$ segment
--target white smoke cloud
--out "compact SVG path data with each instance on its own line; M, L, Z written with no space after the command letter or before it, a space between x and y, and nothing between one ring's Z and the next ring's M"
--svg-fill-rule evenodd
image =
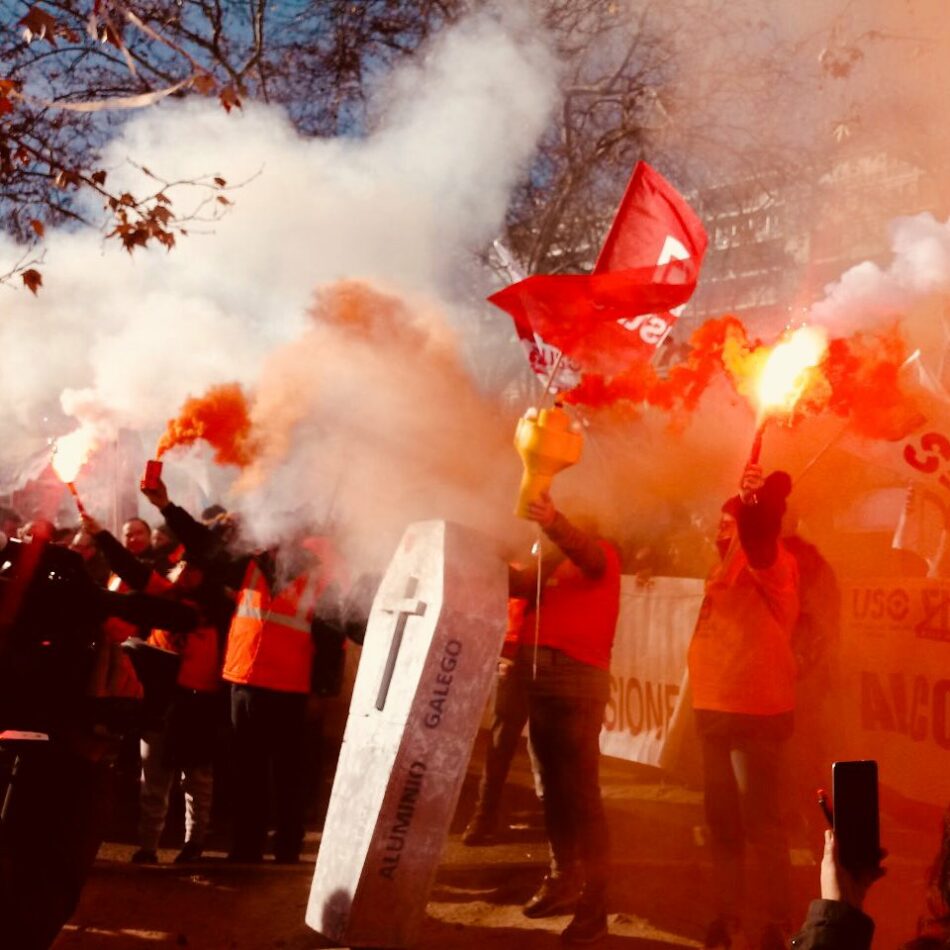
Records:
M941 223L928 212L914 216L897 218L890 226L890 237L893 259L886 268L867 260L853 267L826 288L826 297L811 308L811 319L832 328L837 335L870 329L901 314L921 298L950 290L950 221Z
M38 298L9 293L0 327L0 347L10 370L0 376L0 397L7 410L0 422L0 463L10 469L51 435L62 434L80 420L107 433L126 426L154 436L185 399L217 383L237 380L252 389L274 349L290 346L309 324L306 314L314 289L341 279L361 279L425 304L444 323L459 261L499 232L510 192L525 169L557 98L557 65L540 40L515 39L500 20L476 16L447 31L414 63L388 78L377 109L378 128L365 139L301 139L281 111L250 102L240 114L226 115L214 102L192 99L143 112L126 126L104 156L112 187L155 190L131 162L142 162L167 181L219 173L235 186L232 210L203 233L199 222L171 253L152 248L129 256L92 229L49 233L43 267L45 285ZM362 400L376 413L385 413L389 386L400 385L402 397L425 366L391 368L380 360L354 365L350 399L333 401L335 416L294 430L293 439L307 443L288 463L292 471L270 473L276 487L298 495L306 477L292 467L302 459L311 465L319 443L345 453L349 430L361 428ZM399 479L398 467L381 460L377 472L361 472L365 497L388 494L386 483ZM169 192L179 214L199 196L178 188ZM314 351L310 370L316 386L327 368ZM258 495L275 509L292 507L292 499ZM414 437L436 439L440 434L415 425ZM7 241L0 252L11 261L21 253ZM329 359L345 361L347 353L328 348ZM347 370L335 364L331 376L347 379Z

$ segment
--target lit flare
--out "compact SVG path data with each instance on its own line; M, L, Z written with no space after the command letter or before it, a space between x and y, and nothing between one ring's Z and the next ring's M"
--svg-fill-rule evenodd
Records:
M802 326L792 332L775 345L767 357L755 385L755 397L758 404L758 421L760 426L769 416L780 414L791 414L812 377L812 371L820 364L828 349L827 334L822 327Z
M72 432L53 441L51 464L58 477L67 484L73 483L94 449L94 440L92 434L84 428L78 428Z
M85 516L87 513L74 483L82 467L88 459L95 447L94 434L81 427L53 442L51 464L56 474L66 485L73 497L80 515Z

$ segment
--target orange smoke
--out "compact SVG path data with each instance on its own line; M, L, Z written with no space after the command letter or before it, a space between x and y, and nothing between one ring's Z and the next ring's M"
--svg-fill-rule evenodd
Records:
M214 461L220 464L230 464L244 468L254 459L250 439L251 425L246 397L238 384L224 384L210 388L204 396L187 398L176 418L169 420L165 432L158 442L155 456L159 458L167 451L178 446L189 446L199 439L206 442L215 450Z
M900 369L908 354L905 342L896 325L887 330L830 340L822 360L808 372L794 406L792 421L828 411L849 420L855 432L871 438L898 439L918 426L921 417L914 398L900 385ZM691 412L714 380L724 375L737 393L759 409L755 386L774 347L749 338L747 328L733 315L706 321L692 335L685 358L671 365L662 379L652 365L644 360L612 379L588 374L566 397L569 402L600 408L621 401L646 404L671 412Z
M320 289L315 293L310 315L316 325L333 328L348 341L361 344L381 353L385 350L389 358L425 362L431 371L448 372L460 387L466 385L467 376L458 358L457 342L439 322L409 306L405 300L357 280L344 280Z

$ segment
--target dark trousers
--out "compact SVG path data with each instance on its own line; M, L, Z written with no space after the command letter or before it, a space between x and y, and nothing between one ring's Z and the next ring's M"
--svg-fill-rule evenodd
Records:
M608 672L575 660L558 650L542 647L538 651L537 675L533 677L531 648L522 648L517 664L518 675L525 679L529 703L529 730L541 777L546 829L552 852L552 868L556 874L579 869L588 891L599 895L605 893L608 875L609 837L599 784L599 738L609 686Z
M722 914L738 917L746 903L744 862L746 840L752 844L757 856L766 912L770 919L781 922L788 917L791 869L787 837L782 821L780 792L782 779L782 741L773 737L726 735L702 735L705 814L710 833L718 911Z
M528 720L528 701L525 685L516 674L514 666L509 660L500 660L490 730L489 744L486 751L485 763L478 790L478 798L475 808L475 817L494 823L498 821L502 794L509 770L523 730Z
M279 858L294 858L299 855L303 839L303 740L307 695L282 692L240 684L232 684L231 704L235 765L233 852L246 857L262 855L267 833L270 777L272 772L274 793L273 808L275 827L274 853Z

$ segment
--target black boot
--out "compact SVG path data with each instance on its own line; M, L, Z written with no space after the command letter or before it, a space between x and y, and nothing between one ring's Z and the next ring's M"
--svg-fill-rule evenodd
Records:
M478 846L490 844L496 842L499 825L498 816L484 813L476 813L471 819L462 834L462 843L467 846Z
M573 945L581 945L592 944L604 938L608 932L606 895L604 887L592 887L588 885L583 890L578 901L573 919L561 935L562 942Z
M540 918L573 912L577 905L580 890L576 878L573 874L553 875L546 875L537 891L524 906L523 913L528 918Z

